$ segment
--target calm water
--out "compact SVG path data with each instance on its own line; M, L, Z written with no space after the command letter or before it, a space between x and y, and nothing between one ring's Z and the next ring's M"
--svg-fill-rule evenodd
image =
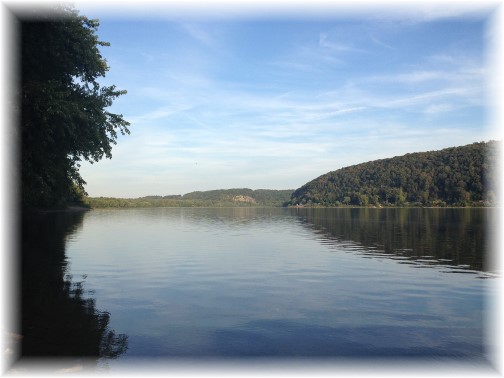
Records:
M106 317L108 335L115 360L107 360L101 343L101 363L111 367L134 357L408 357L485 360L486 315L490 311L493 282L500 280L488 263L489 216L495 212L491 209L266 209L244 208L207 209L195 208L155 208L151 209L96 210L76 215L47 214L46 229L32 237L32 251L45 244L39 240L58 224L62 238L55 261L70 298L78 297L84 307ZM30 332L30 319L26 319L24 328ZM36 346L31 346L30 354L37 355Z

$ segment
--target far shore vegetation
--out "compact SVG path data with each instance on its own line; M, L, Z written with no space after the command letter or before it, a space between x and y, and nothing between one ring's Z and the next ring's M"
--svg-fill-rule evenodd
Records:
M436 151L409 154L392 158L373 161L337 170L318 177L296 190L266 190L234 189L194 192L183 195L157 196L149 196L133 199L107 198L85 198L83 203L92 208L161 207L256 207L260 206L323 207L471 207L494 206L498 203L496 177L496 171L501 142L478 143Z
M371 208L402 207L410 207L441 208L445 207L456 208L461 207L465 208L478 207L492 207L491 203L483 201L464 205L450 205L443 202L438 202L426 205L406 203L399 205L390 204L388 205L346 205L342 204L336 205L289 205L288 203L264 204L253 204L233 201L194 200L155 199L150 197L128 198L102 197L88 197L83 200L81 207L70 207L69 210L78 209L78 210L97 209L115 209L138 208L154 208L158 207L175 208L189 207L206 208L246 207L250 208L257 207L279 207L302 208L360 208L364 207Z
M273 190L231 189L224 189L220 190L201 191L189 193L184 195L150 196L129 199L123 198L99 197L87 197L83 199L83 204L92 208L121 208L144 207L279 207L286 206L290 200L293 190Z

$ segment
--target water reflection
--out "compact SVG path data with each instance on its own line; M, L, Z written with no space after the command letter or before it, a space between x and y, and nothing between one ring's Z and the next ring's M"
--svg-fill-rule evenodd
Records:
M484 236L485 232L477 223L482 220L475 212L463 221L447 211L434 216L397 209L182 209L145 209L92 211L86 214L83 229L73 234L66 246L75 279L89 273L87 284L114 314L113 325L129 335L129 349L121 358L109 362L111 372L120 365L154 357L169 361L180 358L291 357L406 357L484 359L486 351L483 327L487 281L460 274L440 274L434 269L412 269L378 257L382 255L402 261L413 261L450 259L453 266L473 260L464 256L463 243L473 244L480 252L486 243L474 235ZM473 234L462 242L454 241L462 231ZM442 236L428 235L440 231Z
M295 209L296 214L304 225L315 232L322 243L331 243L338 242L348 249L357 251L365 257L385 257L395 259L400 263L411 264L417 267L424 267L432 265L445 267L447 272L476 272L481 271L492 272L492 267L488 262L488 247L489 220L494 209L465 209L381 208L353 208L321 209Z
M82 225L84 212L49 212L47 213L24 214L22 218L21 237L22 258L21 263L21 332L22 336L21 357L56 357L89 358L92 364L98 357L114 358L125 352L128 344L126 335L117 335L108 327L110 316L108 312L97 310L94 301L85 290L84 280L87 276L73 277L67 274L66 240Z
M372 325L358 326L342 326L338 327L315 324L305 324L299 321L283 320L264 320L251 321L245 326L238 329L227 329L219 330L214 337L216 341L216 349L218 353L226 356L283 357L301 356L306 357L334 357L381 358L385 357L402 358L423 358L434 355L438 358L466 358L471 359L484 354L483 346L466 342L455 342L449 337L439 337L440 334L447 336L444 327L406 326L399 323L377 326ZM425 341L429 338L437 341L432 346ZM466 331L453 327L452 331Z

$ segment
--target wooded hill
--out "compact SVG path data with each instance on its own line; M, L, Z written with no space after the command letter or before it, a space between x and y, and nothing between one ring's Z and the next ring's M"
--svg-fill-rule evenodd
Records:
M246 188L242 189L225 189L193 192L183 195L149 196L131 199L113 198L107 197L91 198L93 197L86 198L85 203L92 208L123 207L218 207L255 206L278 207L288 205L293 190L272 190L262 189L254 190Z
M289 205L313 206L366 205L378 205L449 206L490 205L497 202L497 174L496 170L501 142L489 141L435 151L405 154L407 155L374 161L348 167L327 173L311 181L293 192Z

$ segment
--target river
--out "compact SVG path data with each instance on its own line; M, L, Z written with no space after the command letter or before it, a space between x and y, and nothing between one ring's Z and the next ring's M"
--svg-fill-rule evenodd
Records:
M492 220L496 213L494 209L342 208L329 209L277 208L148 208L144 209L95 210L84 213L48 213L23 222L23 356L96 356L94 370L118 371L131 361L152 360L167 362L186 359L207 360L301 359L314 358L333 362L382 359L412 359L424 361L473 361L479 365L487 362L491 325L488 321L500 276L492 264Z

